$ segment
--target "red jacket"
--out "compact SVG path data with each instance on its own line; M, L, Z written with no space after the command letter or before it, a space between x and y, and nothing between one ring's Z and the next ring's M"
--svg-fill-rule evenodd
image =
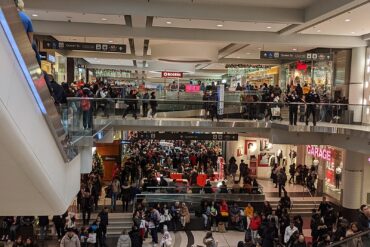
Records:
M254 217L251 220L250 225L250 229L255 231L259 229L261 224L261 218L258 216Z

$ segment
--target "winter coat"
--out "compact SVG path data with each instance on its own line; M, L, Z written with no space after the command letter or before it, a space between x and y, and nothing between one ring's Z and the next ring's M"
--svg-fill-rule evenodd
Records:
M251 230L255 231L259 229L261 224L261 218L258 216L256 216L252 218L250 224L250 226Z
M60 243L60 247L80 247L80 241L77 235L75 233L71 239L68 235L67 233L62 239Z
M129 236L130 235L121 235L118 240L117 245L117 247L129 247L133 246L131 244L131 240Z

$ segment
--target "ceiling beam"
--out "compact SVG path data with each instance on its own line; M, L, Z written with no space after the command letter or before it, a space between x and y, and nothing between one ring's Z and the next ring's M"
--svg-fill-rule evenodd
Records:
M370 33L368 34L366 34L362 36L362 39L368 41L370 40Z
M220 30L211 30L187 28L165 28L161 27L141 28L133 28L120 25L85 23L42 21L34 21L35 34L54 35L93 37L117 37L154 39L165 40L195 41L204 42L223 42L251 44L278 44L291 45L295 47L304 46L330 47L333 48L348 48L366 46L367 42L360 37L328 35L293 34L286 36L271 32L242 31Z
M299 32L306 29L323 22L332 18L346 12L370 2L369 0L323 0L325 1L315 2L311 5L305 9L305 13L304 14L305 18L304 23L300 24L293 24L281 30L279 33L283 35L287 35Z
M250 45L246 44L236 44L232 43L225 47L220 50L219 51L218 58L224 58L236 52L237 52L246 47Z
M138 0L72 0L65 0L61 1L55 0L28 0L26 3L27 9L32 9L50 11L87 13L113 15L127 15L152 16L172 18L229 21L254 22L277 23L283 23L292 24L303 23L304 19L304 15L303 10L299 9L244 6L227 5L227 1L222 4L202 4L189 2L171 1L162 2L158 1Z

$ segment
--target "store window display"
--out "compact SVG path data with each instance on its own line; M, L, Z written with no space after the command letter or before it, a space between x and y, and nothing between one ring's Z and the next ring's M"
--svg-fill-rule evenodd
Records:
M307 145L305 150L306 152L305 159L305 163L317 172L319 180L317 182L316 186L318 186L319 181L323 181L320 191L326 194L339 201L340 201L341 193L342 170L343 168L343 150L334 147L328 146L323 146Z

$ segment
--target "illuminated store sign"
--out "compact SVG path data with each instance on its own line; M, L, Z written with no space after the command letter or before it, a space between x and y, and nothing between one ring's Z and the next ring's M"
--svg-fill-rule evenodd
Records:
M329 149L321 148L316 146L308 145L307 144L306 149L307 153L315 157L316 158L320 158L327 161L331 161L332 155L331 150Z
M162 78L183 78L183 72L162 72L161 75L162 73Z

